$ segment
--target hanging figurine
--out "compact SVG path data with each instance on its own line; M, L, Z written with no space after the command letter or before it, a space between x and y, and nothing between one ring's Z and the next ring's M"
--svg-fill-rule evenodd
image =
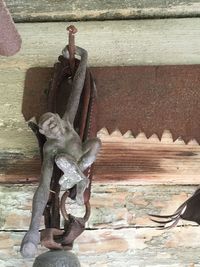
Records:
M42 162L41 175L39 185L34 195L32 207L32 214L30 226L21 243L21 254L25 257L34 257L37 251L37 246L40 240L39 227L43 213L45 216L45 224L46 228L41 235L41 243L52 250L59 249L71 249L75 238L84 230L85 223L89 216L90 208L89 204L91 176L87 171L95 160L101 146L100 140L95 137L95 132L90 124L92 120L94 107L94 101L96 96L94 83L91 74L87 68L87 51L80 47L74 45L74 35L77 31L74 26L68 27L69 33L69 45L64 48L62 54L59 58L59 62L55 66L54 75L49 96L51 104L48 112L41 116L37 125L33 123L29 124L39 140ZM80 205L85 205L86 211L84 218L77 218L71 215L68 215L65 209L65 201L67 197L74 199ZM56 97L63 80L67 82L66 89L70 92L65 109L64 114L60 115L57 114ZM65 220L64 231L60 229L59 206ZM59 196L60 188L66 190L60 202ZM41 257L35 261L35 266L49 266L47 265L40 265ZM75 58L75 55L80 57L80 61ZM52 256L54 254L47 254Z

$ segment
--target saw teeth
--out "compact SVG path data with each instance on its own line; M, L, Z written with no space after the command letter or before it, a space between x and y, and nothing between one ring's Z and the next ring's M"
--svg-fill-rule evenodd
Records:
M122 133L118 130L120 129L116 129L116 130L112 132L110 136L113 137L122 137Z
M150 141L148 142L155 143L160 143L160 141L157 135L155 134L154 134L150 136L148 140Z
M181 137L178 137L174 142L172 133L168 130L164 130L164 131L160 139L159 138L157 134L152 134L148 139L144 132L140 132L136 137L134 136L133 131L129 130L123 134L119 129L117 129L109 133L108 129L104 127L99 131L97 135L98 137L103 139L106 138L111 138L109 137L116 138L128 139L132 140L132 142L139 144L160 144L158 145L165 144L184 145L195 146L199 146L199 144L195 139L191 139L187 144ZM113 141L114 143L114 138Z
M132 131L130 130L129 130L122 136L125 138L135 138L133 135Z
M102 128L99 132L98 130L97 136L100 137L98 138L106 136L110 136L110 135L107 129L106 128Z
M137 136L136 135L135 142L140 143L145 143L143 142L147 143L148 141L148 140L144 132L140 132Z
M194 139L193 139L189 141L188 144L189 145L194 146L198 146L200 144Z
M178 137L174 142L174 144L179 145L186 145L186 144L182 138L180 137Z
M172 134L169 130L164 130L164 131L161 138L161 143L167 144L172 143L173 143L173 139Z

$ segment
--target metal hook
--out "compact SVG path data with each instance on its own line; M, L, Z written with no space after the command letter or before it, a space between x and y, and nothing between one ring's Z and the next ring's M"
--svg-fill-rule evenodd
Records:
M69 220L69 214L68 214L65 206L66 200L69 195L69 191L68 190L62 195L61 200L61 211L63 218L67 221L65 222L69 222L70 218ZM85 214L83 218L85 222L87 222L90 216L91 211L91 207L89 201L88 201L84 204L85 206Z
M72 75L73 76L75 68L75 35L77 31L77 28L73 25L69 25L71 26L67 27L67 31L69 32L69 43L67 47L69 52L69 62Z

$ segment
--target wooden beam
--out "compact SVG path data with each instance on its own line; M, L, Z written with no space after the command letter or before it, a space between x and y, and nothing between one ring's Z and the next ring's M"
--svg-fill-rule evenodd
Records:
M200 62L199 49L200 39L199 35L200 31L198 26L200 21L200 18L195 18L191 19L177 19L155 20L139 20L92 22L78 22L74 23L79 31L76 38L76 43L89 51L89 66L96 66L143 65L197 64ZM32 67L52 67L61 51L67 42L66 26L70 23L61 23L18 23L17 27L22 37L23 42L23 46L20 52L15 56L9 58L1 57L0 66L1 70L9 69L13 69L13 71L26 70Z
M94 165L94 179L95 183L114 183L127 185L162 184L200 184L200 176L199 172L200 160L200 145L195 141L191 141L190 143L186 144L180 139L174 142L171 136L164 132L161 142L155 135L148 139L147 139L144 134L139 134L137 138L124 136L115 136L120 133L118 131L110 135L99 133L103 145ZM0 159L1 164L0 165L0 183L30 183L37 182L39 178L41 165L39 157L35 156L33 159L22 154L10 152L12 153L2 153Z
M96 184L94 181L92 188L91 203L92 211L91 216L87 225L88 229L114 229L131 227L136 229L142 227L156 227L155 223L150 220L148 214L149 213L160 215L172 214L187 198L193 194L196 189L196 186L166 186L162 185L152 186L133 186L117 184L106 184L108 183ZM0 185L0 209L1 213L0 220L0 231L13 231L18 230L22 231L27 230L30 222L32 201L33 196L36 186L30 185L25 186L15 185ZM77 216L82 216L84 212L83 208L68 201L66 207L69 212ZM179 225L194 225L194 223L184 221L184 224L181 220ZM41 229L44 227L41 223Z
M71 1L58 0L51 2L53 1L37 0L33 1L5 0L13 16L15 21L52 21L91 20L121 19L148 18L178 17L183 17L200 16L200 6L199 1L191 0L188 1L184 0L168 1L160 0L156 1L142 0L139 1L135 0L129 0L125 2L121 1L110 1L112 2L98 0L92 1L87 0Z
M199 253L199 242L200 236L199 227L181 227L168 231L160 231L151 228L139 229L120 229L116 230L112 229L92 230L94 231L87 230L76 240L74 247L74 252L78 255L81 262L81 266L85 267L89 267L93 266L98 267L106 266L113 267L117 266L134 267L143 266L166 267L164 266L173 267L183 266L192 267L199 267L200 256ZM1 254L0 263L2 267L8 267L12 266L21 267L31 267L34 259L22 259L19 250L20 243L24 234L23 232L1 232L0 235L1 245L0 243ZM45 249L40 247L39 253L47 251Z
M128 136L129 137L120 136L120 132L118 130L111 135L98 133L102 140L103 145L99 155L95 163L94 180L100 182L115 182L123 184L193 184L200 184L200 176L198 172L200 164L200 146L195 141L193 141L186 145L180 138L174 142L169 132L165 131L160 141L156 135L154 135L147 139L144 133L140 133L136 138Z
M189 19L175 19L153 20L138 20L116 21L90 22L78 22L74 23L79 31L76 37L76 41L77 45L81 46L88 50L89 56L89 66L96 66L144 65L197 64L200 62L200 30L198 26L200 22L200 18L193 18ZM70 23L57 23L18 23L17 27L22 37L23 43L22 49L16 56L8 58L2 57L0 61L0 68L4 69L7 68L17 70L27 69L31 67L52 67L58 56L67 42L66 26Z
M199 246L199 228L191 224L183 226L179 227L166 231L160 231L155 229L155 224L150 221L147 215L148 211L158 214L168 214L172 212L195 191L195 186L136 186L132 187L128 186L100 184L99 186L94 184L92 188L91 205L92 203L92 212L91 217L87 225L87 230L74 242L74 250L78 255L83 266L87 267L92 266L117 266L134 267L144 265L159 267L165 267L167 258L167 266L174 267L174 263L181 265L184 261L185 266L195 266L200 259L198 248ZM36 186L16 186L0 186L0 211L1 215L0 220L0 266L5 267L15 266L18 267L31 267L33 260L22 259L19 252L19 249L21 241L30 221L32 196ZM80 216L84 212L71 205L67 210ZM39 253L46 251L46 249L39 247Z

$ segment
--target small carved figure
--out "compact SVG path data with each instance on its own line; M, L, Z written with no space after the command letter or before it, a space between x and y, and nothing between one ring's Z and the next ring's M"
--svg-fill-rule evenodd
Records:
M75 53L81 57L79 65L73 79L69 80L72 87L70 96L66 108L66 110L62 118L57 114L48 112L41 116L38 124L40 133L44 134L47 139L43 149L43 161L39 186L36 191L33 199L32 216L29 230L25 235L21 245L21 254L25 257L33 257L35 254L37 249L37 245L39 241L39 227L42 216L49 197L50 184L52 176L54 163L63 171L63 175L59 181L60 185L65 189L71 188L75 185L77 186L76 199L77 203L81 205L84 204L84 199L83 194L88 184L88 179L83 173L95 160L101 145L100 141L97 137L82 143L80 137L74 129L73 125L79 104L81 94L84 84L87 62L87 51L81 48L76 46L76 50ZM66 57L66 49L64 52Z

